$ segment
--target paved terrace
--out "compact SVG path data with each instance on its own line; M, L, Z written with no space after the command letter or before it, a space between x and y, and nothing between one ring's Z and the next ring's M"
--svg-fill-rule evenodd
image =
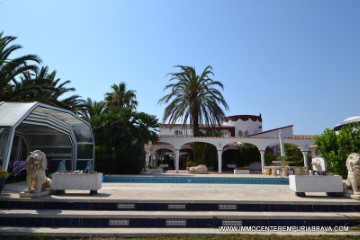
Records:
M245 203L277 203L328 204L360 204L360 201L344 198L327 197L325 193L308 193L306 198L297 197L290 189L288 185L256 184L196 184L192 183L186 184L171 183L173 184L163 183L103 183L97 195L89 195L89 191L66 191L66 195L52 195L35 200L40 201L56 201L65 199L70 200L95 201L126 202L169 202L194 203L198 202L209 203L234 203L238 202ZM265 177L269 178L274 176L264 176L260 174L244 174L240 175L228 174L213 174L197 175L189 174L184 172L176 174L162 174L150 175L146 174L138 175L131 175L132 177L141 176L146 176L150 178L154 176L158 177L162 175L178 177L185 176L208 177L255 177L260 178ZM1 195L1 198L19 198L19 192L26 190L26 182L19 182L21 183L7 184Z

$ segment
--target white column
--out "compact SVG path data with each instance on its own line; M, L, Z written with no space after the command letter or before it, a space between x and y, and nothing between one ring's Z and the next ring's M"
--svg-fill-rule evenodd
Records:
M307 168L308 167L307 158L307 153L309 152L305 151L302 151L304 162L304 167Z
M265 150L259 150L261 155L261 168L263 172L265 165Z
M177 149L175 151L175 167L176 173L179 173L179 159L180 151L181 150Z
M151 155L150 153L146 153L145 165L147 169L149 166L149 159Z
M316 157L316 151L315 147L311 147L310 149L312 158Z
M218 173L222 173L222 150L217 150L218 154Z
M151 160L150 158L151 165L152 167L156 167L157 165L157 160L156 162L157 157L156 159L156 154L151 154Z
M279 130L279 137L280 151L280 156L283 157L285 156L285 150L283 141L282 134L281 130Z

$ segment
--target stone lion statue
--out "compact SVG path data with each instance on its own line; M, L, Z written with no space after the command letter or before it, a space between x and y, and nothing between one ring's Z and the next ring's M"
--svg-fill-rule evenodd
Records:
M354 153L353 153L349 155L346 161L346 165L348 172L347 180L345 181L345 185L349 188L351 188L353 192L353 195L360 195L360 154Z
M47 164L47 160L44 152L43 152L39 150L36 150L32 152L31 151L26 161L27 179L27 184L28 188L27 192L32 193L34 192L37 193L47 189L47 188L51 188L51 179L47 178L45 172L45 171Z
M318 175L320 174L325 175L325 163L324 159L320 157L315 157L317 158L312 158L312 162L311 163L313 172L314 170L314 175Z

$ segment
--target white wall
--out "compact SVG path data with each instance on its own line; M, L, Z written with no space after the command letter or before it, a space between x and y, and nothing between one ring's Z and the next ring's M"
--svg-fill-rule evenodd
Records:
M176 131L178 131L178 133L177 135L187 135L192 136L193 134L193 132L191 128L189 127L185 128L181 126L177 126L178 125L171 127L171 128L167 126L168 127L160 127L159 130L160 130L159 135L175 135ZM183 134L179 134L180 132Z
M234 121L230 120L227 122L225 122L221 125L228 126L234 126L235 128L235 137L240 137L239 134L240 129L242 132L242 136L244 137L247 130L248 132L247 136L248 135L251 135L256 134L262 132L262 122L258 120L254 121L249 118L247 121L244 121L239 118L237 121Z

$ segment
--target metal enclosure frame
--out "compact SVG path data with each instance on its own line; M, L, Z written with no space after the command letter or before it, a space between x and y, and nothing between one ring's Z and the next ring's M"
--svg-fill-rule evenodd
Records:
M71 111L37 102L26 103L12 102L0 102L0 163L3 169L8 169L15 136L22 136L22 138L30 147L29 151L35 150L37 144L31 145L34 140L41 140L44 148L48 148L53 150L60 147L55 139L68 139L65 148L70 148L71 152L70 159L71 161L69 170L76 170L80 161L91 161L92 171L95 164L95 142L92 130L90 124L85 121ZM82 149L88 150L88 152L78 151ZM49 143L45 140L49 138ZM68 160L59 158L59 160ZM87 146L83 148L80 146ZM29 140L30 137L33 141ZM14 151L20 151L19 149Z

